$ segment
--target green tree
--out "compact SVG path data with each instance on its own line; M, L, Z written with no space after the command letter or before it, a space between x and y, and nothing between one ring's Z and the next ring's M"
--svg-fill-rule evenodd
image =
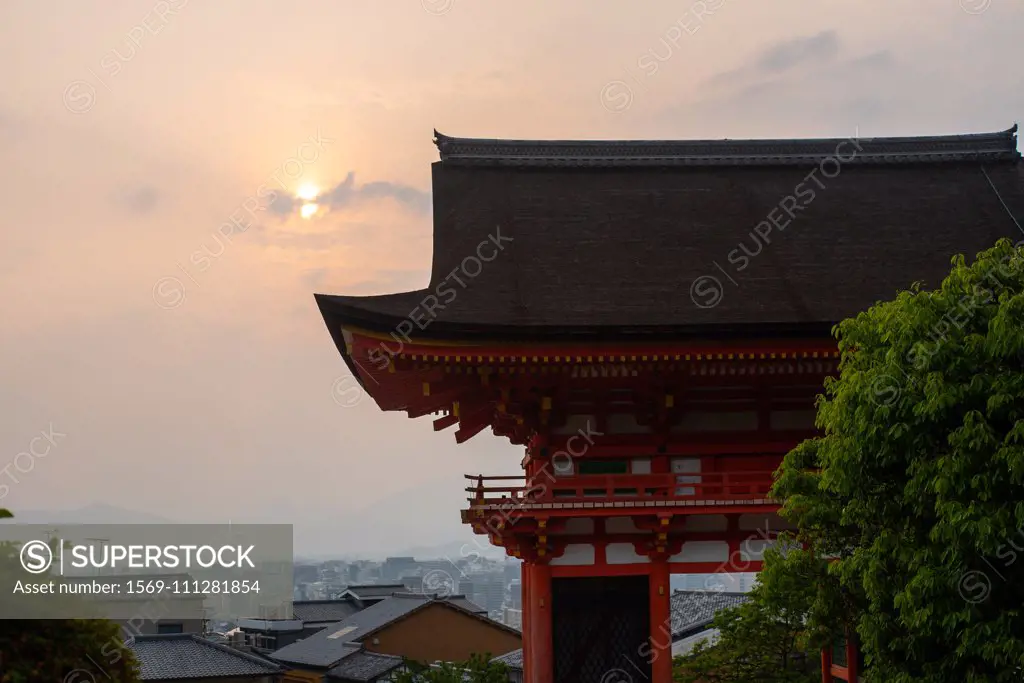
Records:
M503 663L491 661L488 656L473 655L468 661L455 663L443 663L435 667L413 662L406 662L406 669L395 678L396 683L508 683L508 669Z
M824 566L803 549L789 549L785 552L772 549L767 552L764 568L746 603L718 613L712 626L720 631L716 644L699 643L690 654L675 658L673 679L681 683L820 683L820 655L813 636L807 629L806 617L817 597L818 580Z
M834 557L809 616L810 628L825 632L847 620L857 633L866 659L866 680L890 683L997 683L1022 680L1024 657L1024 562L1017 556L1024 548L1024 258L1020 247L1003 240L969 265L959 256L939 289L925 292L919 286L836 326L841 355L840 378L828 382L818 407L818 425L825 435L806 442L786 456L775 491L784 501L783 514L798 524L801 538L818 557Z
M138 681L136 664L131 652L122 646L122 632L115 623L104 620L73 620L61 619L39 620L17 620L0 618L0 683L85 683L102 680L111 683L134 683ZM13 544L0 542L0 577L4 577L3 591L10 590L11 577L20 576L13 569L20 566L17 549ZM8 510L0 508L0 519L13 517ZM10 596L0 596L7 599L10 606Z

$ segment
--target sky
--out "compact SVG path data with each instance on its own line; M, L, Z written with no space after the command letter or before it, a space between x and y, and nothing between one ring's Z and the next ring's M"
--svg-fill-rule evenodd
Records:
M313 293L376 294L423 288L430 274L430 164L438 158L431 132L463 137L661 139L923 135L1003 130L1024 117L1024 3L1019 0L832 0L827 3L745 0L615 2L527 0L511 3L434 0L272 2L268 0L131 0L85 3L38 0L4 0L0 16L0 506L17 510L69 510L100 504L183 522L282 522L295 524L297 547L308 552L372 554L472 538L459 521L466 473L515 474L522 452L486 433L458 447L450 432L434 434L429 420L379 411L370 398L351 392L352 382L314 304ZM302 197L310 186L321 190L315 213L304 218Z

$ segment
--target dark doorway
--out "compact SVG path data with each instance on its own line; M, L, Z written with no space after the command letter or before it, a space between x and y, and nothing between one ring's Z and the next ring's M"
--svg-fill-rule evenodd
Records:
M647 576L576 578L553 579L552 584L552 601L554 677L555 683L617 683L621 682L646 683L652 678L648 642L650 634L649 581Z

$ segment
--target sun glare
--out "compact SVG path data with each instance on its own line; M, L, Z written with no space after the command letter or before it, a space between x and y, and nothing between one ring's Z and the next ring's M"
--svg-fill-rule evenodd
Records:
M300 210L301 217L304 219L308 219L317 213L319 206L315 203L307 203L302 206Z
M300 187L297 191L296 196L302 200L311 201L315 199L319 196L319 188L314 185L307 184Z

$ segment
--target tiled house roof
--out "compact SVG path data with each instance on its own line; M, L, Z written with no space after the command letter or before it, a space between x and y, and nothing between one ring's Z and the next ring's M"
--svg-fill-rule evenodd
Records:
M346 592L351 594L358 599L363 600L383 599L388 597L397 592L405 592L409 589L404 584L399 583L395 584L374 584L352 585L347 587Z
M523 667L523 651L521 648L501 656L493 658L491 661L505 664L508 668L513 670L522 671Z
M326 675L328 681L349 681L358 682L371 681L380 676L403 665L403 658L396 656L379 654L362 651L357 651L347 656L336 666L328 671Z
M233 678L260 677L283 672L282 668L258 657L204 639L194 634L136 636L129 645L139 663L141 681L183 680L201 678L229 677Z
M295 619L299 619L306 623L325 623L338 622L360 611L362 607L351 598L337 600L309 601L294 601L293 606L293 614Z
M748 602L749 597L743 593L708 591L677 591L671 596L670 607L673 641L682 638L707 628L719 611Z

